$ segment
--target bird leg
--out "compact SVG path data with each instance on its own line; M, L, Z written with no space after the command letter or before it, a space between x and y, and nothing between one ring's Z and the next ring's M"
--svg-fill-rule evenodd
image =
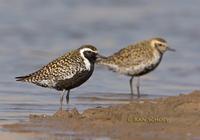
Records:
M137 90L137 96L139 99L140 95L140 77L138 77L137 80L136 88Z
M134 95L133 91L133 87L132 82L133 84L133 78L135 77L132 76L129 82L130 86L131 93L132 97Z
M66 97L66 102L68 105L69 101L69 96L70 90L68 90Z
M64 91L60 93L60 110L62 111L63 102L65 90Z

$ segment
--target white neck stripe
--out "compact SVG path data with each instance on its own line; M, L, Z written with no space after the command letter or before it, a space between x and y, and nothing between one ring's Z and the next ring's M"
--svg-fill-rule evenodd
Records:
M89 51L97 53L97 51L95 51L89 48L84 48L80 50L80 53L85 51Z
M97 53L97 51L92 50L89 48L84 48L79 51L81 56L84 60L85 66L87 70L90 70L90 67L91 65L88 59L85 57L83 53L86 51L89 51Z

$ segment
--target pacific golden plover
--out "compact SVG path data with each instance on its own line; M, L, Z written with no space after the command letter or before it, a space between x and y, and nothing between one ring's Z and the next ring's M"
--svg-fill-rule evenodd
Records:
M134 77L138 77L136 88L137 88L137 93L138 97L140 96L140 92L139 88L140 86L139 77L150 72L156 68L159 64L161 61L163 55L167 50L171 51L175 51L174 49L170 48L165 40L161 38L153 38L151 39L142 41L122 49L116 53L113 54L113 55L103 59L101 59L96 63L107 66L110 69L116 72L130 76L131 76L131 78L129 82L132 96L133 94L133 89L132 82Z
M32 83L43 87L53 88L59 91L65 91L61 93L60 100L61 110L62 108L64 94L66 90L67 91L66 100L67 104L69 101L69 96L70 90L79 86L89 79L92 74L94 70L94 65L97 58L101 58L101 57L98 53L96 48L94 46L90 45L84 45L79 48L66 53L62 56L59 57L43 67L39 70L33 73L24 76L16 77L17 81L20 81Z

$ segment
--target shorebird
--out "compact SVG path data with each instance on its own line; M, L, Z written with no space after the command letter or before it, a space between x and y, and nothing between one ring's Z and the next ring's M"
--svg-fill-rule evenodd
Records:
M97 60L97 63L108 67L109 69L122 74L130 76L131 78L129 82L130 86L131 93L133 96L133 87L132 83L134 77L138 77L137 83L136 86L137 92L137 96L140 97L140 76L144 75L154 70L160 63L162 59L163 55L166 51L175 51L175 50L169 47L166 40L156 37L158 38L154 38L147 40L141 41L135 44L132 44L127 47L122 49L110 56L106 58Z
M35 84L42 87L46 87L55 89L59 91L63 91L60 96L60 108L62 109L64 94L65 96L65 91L67 91L66 100L67 104L69 102L69 98L70 90L79 86L89 79L92 74L94 70L94 65L97 58L103 57L99 55L97 50L94 46L90 45L84 45L79 48L66 53L62 56L59 57L43 67L37 71L27 75L23 76L16 77L16 80Z

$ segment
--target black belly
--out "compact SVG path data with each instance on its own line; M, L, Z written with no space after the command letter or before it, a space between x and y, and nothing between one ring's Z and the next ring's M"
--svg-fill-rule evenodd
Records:
M55 88L55 89L60 90L69 90L77 87L84 83L86 81L90 78L93 72L93 70L87 71L88 70L84 71L83 71L75 74L72 78L63 80L59 80L56 85Z

